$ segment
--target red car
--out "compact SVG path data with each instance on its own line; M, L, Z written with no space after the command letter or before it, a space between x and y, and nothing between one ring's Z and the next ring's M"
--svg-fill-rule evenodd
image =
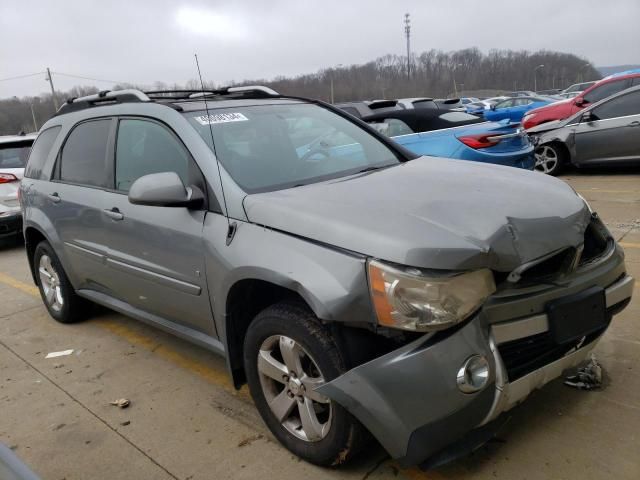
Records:
M525 129L528 129L543 123L555 120L561 120L566 118L581 110L587 106L633 86L640 85L640 71L636 71L625 74L615 74L599 81L576 97L531 110L523 117L522 124Z

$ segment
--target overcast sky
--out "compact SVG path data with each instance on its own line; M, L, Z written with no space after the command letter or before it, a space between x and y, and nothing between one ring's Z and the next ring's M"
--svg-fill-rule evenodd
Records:
M640 63L640 0L317 0L247 0L234 2L215 0L0 0L0 79L43 71L48 65L54 72L148 85L157 80L183 83L196 76L192 53L198 53L205 78L217 82L308 73L339 64L362 63L388 53L404 54L403 14L409 11L412 23L412 51L419 52L433 48L447 51L476 46L485 52L493 48L534 50L545 49L574 53L585 57L597 66ZM42 74L29 78L0 82L0 97L34 95L49 89ZM56 89L64 90L79 84L108 88L110 83L76 79L53 74Z

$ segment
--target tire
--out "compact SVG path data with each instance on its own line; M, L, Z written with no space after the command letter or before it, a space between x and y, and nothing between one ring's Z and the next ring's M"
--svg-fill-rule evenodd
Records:
M558 143L551 143L538 146L535 151L535 170L549 175L556 176L563 170L566 164L567 158L565 150Z
M269 307L257 315L250 326L244 342L244 365L250 391L259 412L274 436L292 453L313 464L324 466L335 466L345 462L356 453L366 437L366 432L360 423L341 406L306 387L332 380L347 371L344 359L333 338L307 307L293 303L283 302ZM306 424L302 423L304 411L311 413L305 414ZM274 409L283 413L278 416L274 413ZM273 380L281 374L282 380Z
M77 295L51 245L46 241L42 241L35 248L33 261L37 283L43 302L49 313L55 320L61 323L74 323L84 319L89 303Z

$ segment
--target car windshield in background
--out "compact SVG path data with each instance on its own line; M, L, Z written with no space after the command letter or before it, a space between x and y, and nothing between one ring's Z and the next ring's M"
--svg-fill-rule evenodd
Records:
M292 187L353 174L364 170L393 165L400 162L394 151L368 132L340 116L320 106L309 104L288 104L241 107L222 109L210 109L208 116L206 111L193 111L183 114L211 148L211 129L218 159L240 187L248 193L256 193Z
M0 146L0 168L24 168L29 155L30 145L18 144L5 144Z

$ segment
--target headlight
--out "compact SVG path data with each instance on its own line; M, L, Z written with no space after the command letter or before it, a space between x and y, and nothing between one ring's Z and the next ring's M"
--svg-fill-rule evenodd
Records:
M441 275L427 275L417 269L400 269L372 259L368 265L371 294L379 325L392 328L425 332L447 328L463 320L483 304L487 297L496 291L492 271L485 269L464 273Z

